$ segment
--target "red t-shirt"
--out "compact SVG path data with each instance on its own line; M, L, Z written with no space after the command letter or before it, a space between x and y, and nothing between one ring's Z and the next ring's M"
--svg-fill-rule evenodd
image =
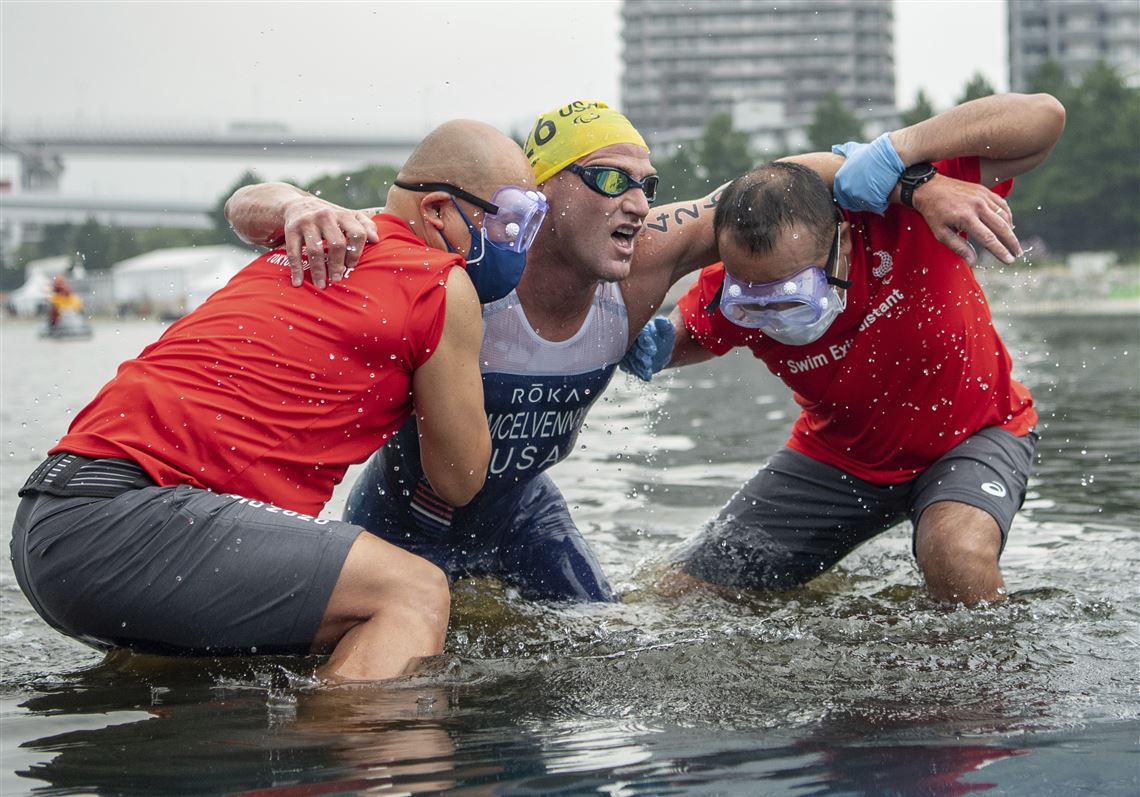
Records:
M122 364L116 375L78 415L54 451L69 451L87 456L125 458L138 462L159 485L183 484L246 496L311 514L319 512L350 464L361 462L387 440L412 411L412 373L430 357L443 331L447 274L463 258L427 247L402 220L383 214L374 217L381 240L366 246L356 267L340 282L318 291L310 282L293 289L284 249L274 250L254 260L194 311L176 323L137 357Z
M909 481L960 442L983 428L996 426L1022 437L1038 420L1028 390L1011 377L1011 359L994 327L987 301L968 264L936 240L918 212L893 204L883 218L870 213L843 212L851 226L850 287L846 308L817 342L803 346L786 346L758 331L735 326L716 309L706 311L723 282L723 264L703 268L697 282L677 303L689 333L700 346L719 355L737 346L746 346L792 389L802 411L792 428L789 447L879 486ZM937 163L939 173L973 182L980 181L978 158L964 158ZM1005 197L1013 186L1010 180L993 190Z

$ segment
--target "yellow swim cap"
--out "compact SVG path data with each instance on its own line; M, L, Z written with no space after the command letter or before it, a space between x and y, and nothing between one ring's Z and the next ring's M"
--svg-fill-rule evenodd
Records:
M615 144L633 144L649 150L644 140L626 117L599 101L579 100L540 115L526 140L524 151L534 170L536 183L540 184L578 159L604 147Z

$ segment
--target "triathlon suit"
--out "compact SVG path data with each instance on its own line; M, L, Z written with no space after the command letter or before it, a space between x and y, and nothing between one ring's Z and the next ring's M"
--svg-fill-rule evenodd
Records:
M791 586L813 578L861 543L909 516L914 524L931 503L948 500L971 504L993 515L1005 537L1023 498L1032 459L1036 415L1028 389L1011 377L1011 358L995 329L986 299L968 264L937 241L918 212L894 204L884 216L843 211L851 230L850 279L846 307L820 339L808 345L790 346L730 322L718 310L724 265L709 266L677 304L693 341L717 355L745 345L792 389L801 410L786 444L678 557L686 571L715 583L760 588ZM978 159L963 158L936 163L939 173L973 182L980 181ZM1011 180L993 189L1004 197L1012 187Z
M270 251L241 270L230 282L133 359L77 415L68 432L26 484L13 531L12 548L16 577L34 607L53 627L90 643L167 652L308 651L348 551L362 529L351 524L316 517L351 463L362 462L412 414L413 372L430 358L443 332L447 275L463 258L427 247L401 219L382 214L374 217L381 240L365 247L358 265L341 282L319 291L311 283L291 289L285 250Z
M451 578L492 574L514 585L529 599L612 601L612 592L594 556L570 516L561 493L544 471L570 454L587 411L607 385L628 344L628 316L618 284L600 284L584 324L572 338L555 343L541 338L531 327L515 292L484 307L481 357L486 409L492 442L492 453L486 485L468 505L454 509L433 493L422 472L414 417L371 459L350 494L344 518L436 563Z

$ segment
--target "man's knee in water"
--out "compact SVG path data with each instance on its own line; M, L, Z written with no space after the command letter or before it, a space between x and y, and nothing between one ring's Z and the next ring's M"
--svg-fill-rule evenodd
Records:
M951 501L943 501L931 505L921 516L916 533L915 550L917 561L932 597L938 600L970 604L1004 599L1006 592L999 565L1002 537L998 524L989 514L975 507Z

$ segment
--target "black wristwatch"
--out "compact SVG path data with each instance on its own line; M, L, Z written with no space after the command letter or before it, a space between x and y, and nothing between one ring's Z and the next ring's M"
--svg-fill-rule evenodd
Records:
M938 173L932 164L928 162L920 162L908 166L901 175L898 181L901 187L900 194L901 201L905 206L913 208L912 200L915 189L928 181Z

